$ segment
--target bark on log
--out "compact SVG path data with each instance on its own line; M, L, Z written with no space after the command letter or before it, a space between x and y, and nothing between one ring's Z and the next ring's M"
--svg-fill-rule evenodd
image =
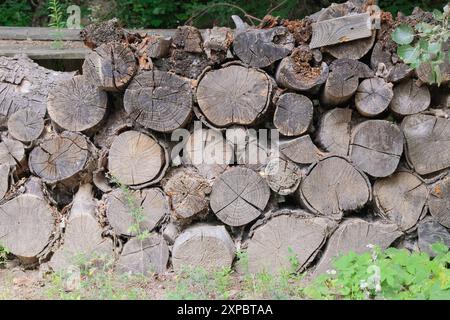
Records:
M414 70L407 65L403 63L399 62L395 63L393 61L393 57L388 49L384 47L383 43L378 41L373 48L370 62L371 68L384 78L387 82L391 82L396 83L410 77Z
M360 114L366 117L374 117L384 112L387 108L392 100L393 96L392 84L386 82L381 78L370 78L362 81L358 87L355 97L355 105Z
M10 166L7 164L0 164L0 201L1 201L8 191L9 187L10 175Z
M8 131L11 136L15 139L24 142L31 142L39 138L42 133L44 129L44 118L40 115L34 111L30 109L21 109L11 115L7 123Z
M210 204L211 208L218 218L224 223L231 226L242 226L256 219L262 212L265 208L269 200L270 194L270 190L266 182L262 177L252 170L244 167L234 167L224 172L217 181L213 184L210 200Z
M425 86L419 87L415 81L411 79L403 81L395 86L393 90L394 94L393 98L390 104L390 110L396 114L402 116L414 114L424 111L429 107L431 99L429 89Z
M351 109L347 108L335 108L324 113L320 119L319 126L316 137L318 143L324 150L337 155L346 156L348 155L351 136L351 124L353 113Z
M190 26L181 26L177 28L177 29L173 37L173 44L177 49L181 49L187 52L194 53L203 53L203 40L200 32L197 28Z
M376 180L373 189L373 195L376 208L379 215L393 223L397 224L400 230L405 231L409 231L413 229L417 223L427 212L427 204L428 194L427 187L420 178L409 172L405 171L395 172L392 176L382 179Z
M93 23L84 28L80 33L81 40L83 40L86 46L93 49L103 44L112 42L121 41L125 36L125 31L120 27L119 22L116 18L110 20L99 23Z
M271 190L283 196L288 195L294 193L297 189L300 183L302 175L301 170L296 164L288 160L282 158L276 157L269 161L264 170L264 176Z
M223 225L219 226L204 225L202 224L189 227L178 236L174 244L172 254L172 262L175 272L181 271L187 267L200 267L210 271L217 270L231 266L235 255L236 248L230 236Z
M24 165L25 157L25 151L24 146L21 142L8 138L4 138L2 142L0 142L0 164L7 164L11 168L20 167Z
M313 118L313 103L309 98L303 95L292 93L285 93L279 97L276 104L276 108L273 121L275 126L282 135L289 136L296 136L304 134L310 128Z
M59 82L51 92L49 92L47 108L50 118L60 127L66 130L83 132L96 127L103 119L105 115L107 106L107 94L97 88L97 86L88 82L84 76L76 76L69 80Z
M314 144L311 139L309 135L305 135L297 138L281 141L280 142L279 146L281 154L285 156L292 161L299 164L310 164L318 161L323 158L326 154L318 149Z
M260 68L268 67L273 63L285 57L290 54L295 45L293 35L284 27L279 26L269 29L249 29L236 35L233 44L233 50L236 55L241 61L250 66Z
M318 217L301 210L296 210L282 209L282 210L274 212L268 217L253 226L250 235L251 237L248 243L247 253L248 257L248 271L255 274L262 272L277 273L284 270L293 271L302 271L312 262L318 251L325 243L328 236L336 226L336 222L326 218ZM293 270L289 257L295 255L298 263L297 270Z
M415 171L421 175L425 175L443 170L450 167L450 119L441 118L430 115L420 114L406 117L402 122L401 127L405 137L405 153L408 163Z
M430 248L434 243L440 242L444 243L448 247L450 247L450 233L447 229L437 222L430 218L430 219L427 218L418 225L418 246L421 252L425 252L432 257L436 256L438 254Z
M192 90L188 81L176 75L162 71L154 70L155 71L142 72L135 76L129 85L125 93L124 100L124 107L126 111L134 121L146 128L161 132L170 132L178 128L185 126L190 119L192 112Z
M363 207L367 202L371 200L371 186L369 181L365 174L344 158L339 156L330 156L319 161L310 167L305 177L302 181L299 188L299 194L301 203L314 213L328 216L334 219L341 219L344 212L357 210Z
M361 123L354 128L350 148L350 156L354 164L368 174L374 177L385 177L390 175L396 170L403 152L403 146L404 140L402 132L397 125L385 120L370 120Z
M199 80L196 94L199 107L204 116L215 126L222 127L234 124L248 125L252 124L261 116L265 113L270 102L270 97L272 90L272 83L267 74L260 70L239 65L229 65L220 69L207 71Z
M219 63L225 60L227 56L228 51L230 47L233 42L233 34L231 29L223 27L214 27L211 29L207 29L205 32L204 40L203 44L204 50L208 58L215 63Z
M438 223L442 224L445 228L450 228L450 177L445 177L445 178L437 182L430 187L430 193L428 202L429 210L431 214Z

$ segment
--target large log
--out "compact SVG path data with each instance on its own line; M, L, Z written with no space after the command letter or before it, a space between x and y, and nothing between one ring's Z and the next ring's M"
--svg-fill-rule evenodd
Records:
M31 142L39 138L42 133L44 129L44 118L40 115L34 111L30 109L21 109L11 115L7 123L8 132L13 138L23 142Z
M335 108L324 113L320 119L319 126L316 136L317 142L324 150L338 155L347 156L349 151L351 135L351 125L353 114L352 110L349 108Z
M428 203L430 213L436 221L445 227L450 229L450 177L445 177L444 179L440 180L431 186L430 187L430 191Z
M402 116L414 114L424 111L429 107L431 99L429 89L425 86L421 86L419 87L415 81L411 79L409 79L398 83L400 84L395 85L393 90L394 94L393 98L390 104L391 111L398 115Z
M282 134L286 136L296 136L304 134L309 128L312 122L313 114L313 103L309 98L303 95L292 93L285 93L279 97L276 104L276 108L273 121L275 126L279 131Z
M360 114L366 117L374 117L384 112L387 108L392 100L393 96L392 84L386 82L381 78L376 77L363 80L358 87L355 97L355 105L357 109Z

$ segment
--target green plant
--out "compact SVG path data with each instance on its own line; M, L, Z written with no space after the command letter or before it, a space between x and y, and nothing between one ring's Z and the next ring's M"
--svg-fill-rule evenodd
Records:
M7 248L0 244L0 267L3 267L5 264L7 260L9 252Z
M62 36L61 29L65 27L65 22L63 19L63 13L61 5L58 0L49 0L48 7L49 13L48 15L50 20L49 23L49 27L53 28L54 30L55 39L52 44L53 48L58 49L62 48L63 46Z
M449 39L450 35L449 29L450 25L449 17L450 15L450 9L443 12L434 9L433 16L436 21L434 24L422 22L416 24L412 27L406 24L401 24L392 33L392 39L398 44L397 53L400 58L406 63L415 69L424 63L430 64L431 68L431 82L440 85L442 78L440 68L441 64L450 59L450 54L446 54L443 49L443 44Z

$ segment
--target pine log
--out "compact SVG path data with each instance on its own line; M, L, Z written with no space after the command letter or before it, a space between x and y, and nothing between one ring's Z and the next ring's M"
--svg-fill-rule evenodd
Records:
M428 202L429 210L431 214L437 222L447 228L450 228L450 177L445 177L444 179L440 180L431 186L430 187L430 193Z
M265 208L269 200L270 194L270 190L266 182L262 177L252 170L244 167L234 167L224 172L217 181L213 184L210 200L210 205L212 210L221 221L226 224L232 226L242 226L252 221L258 217Z
M151 231L161 223L170 212L167 197L161 189L157 188L152 188L127 192L125 193L122 189L118 188L109 193L104 196L105 207L107 220L117 235L130 236L136 236L138 230L135 230L136 227L143 231ZM139 220L136 218L139 214Z
M206 225L194 225L188 228L178 236L174 244L172 254L172 264L175 272L179 272L189 267L202 268L212 271L217 271L227 267L231 267L235 254L236 248L230 236L223 225L218 226Z
M280 141L279 147L281 154L297 164L310 164L314 162L318 161L323 158L326 154L317 148L312 141L309 135L305 135L294 139L284 140Z
M427 202L428 194L427 187L420 178L409 172L405 171L400 171L386 178L376 180L373 189L373 195L376 208L379 215L397 225L401 231L408 231L414 228L417 223L427 212Z
M282 196L288 195L294 193L297 189L300 183L302 175L300 167L291 161L282 158L276 157L269 160L264 170L264 176L271 190Z
M363 80L358 87L355 97L355 104L356 108L360 114L366 117L374 117L384 112L387 108L392 100L393 96L392 84L386 82L381 78L371 78Z
M353 130L350 148L350 156L354 164L368 174L374 177L385 177L390 175L396 170L403 152L403 144L404 140L402 132L399 127L395 124L385 120L368 120L357 125Z
M153 234L141 241L137 238L132 239L126 243L116 265L118 272L123 273L141 275L147 276L156 273L158 274L166 271L169 258L169 249L164 239L159 234Z
M267 109L270 102L270 97L272 89L272 85L271 81L266 73L260 70L246 67L239 65L229 65L220 69L207 71L199 80L196 94L199 107L204 116L215 126L222 127L234 124L249 125L254 123L258 118L264 114Z
M128 185L133 188L141 188L155 183L159 181L165 173L168 166L168 162L166 150L161 146L157 140L143 133L136 131L127 131L118 135L114 140L109 151L108 162L109 173L122 183Z
M69 80L59 82L52 91L49 92L47 108L50 118L60 127L66 130L83 132L96 127L103 119L105 115L107 106L107 94L97 88L97 86L88 82L84 76L76 76Z
M20 142L13 139L5 138L0 143L0 164L6 164L10 166L8 167L14 168L23 166L26 159L25 156L25 152L24 145Z
M354 114L350 108L335 108L324 113L320 119L319 126L316 136L317 142L324 150L337 155L346 156L348 155L351 136L351 122Z
M429 89L425 86L419 87L415 81L411 79L408 79L394 86L393 90L394 94L393 98L390 104L390 110L396 114L402 116L414 114L424 111L429 107L431 99Z
M248 261L248 272L256 274L261 272L278 273L282 271L302 271L313 261L318 251L325 243L328 236L336 226L336 222L326 218L318 217L301 210L282 209L272 213L267 217L261 221L256 222L251 231L247 249ZM292 270L292 265L289 257L294 255L297 259L297 270Z
M425 175L443 170L450 167L450 119L442 118L430 115L420 114L405 117L402 122L401 126L405 139L405 153L408 163L415 171L421 175Z
M176 75L161 71L156 70L140 72L131 82L125 92L124 101L124 107L126 111L134 121L146 128L161 132L170 132L178 128L185 126L190 119L192 111L192 90L188 81Z
M39 138L42 133L44 129L44 118L34 111L30 109L21 109L11 115L7 123L8 131L11 136L15 139L24 142L31 142Z
M432 257L434 257L438 254L430 247L434 244L438 242L444 243L448 247L450 247L450 233L447 229L437 222L431 218L426 217L418 226L418 246L421 252L424 252L428 254Z
M281 59L290 54L295 45L293 35L284 27L279 26L269 29L249 29L236 35L233 44L233 50L236 56L244 63L252 67L264 68L269 66L276 61Z
M2 200L8 191L9 187L10 177L10 166L7 164L0 164L0 201Z
M330 156L317 162L310 167L299 187L299 194L301 203L314 213L321 215L329 216L334 219L341 219L344 212L357 210L363 207L367 202L371 200L372 192L370 183L366 175L343 157L337 156Z
M304 134L307 131L311 124L313 119L313 103L309 98L303 95L292 93L285 93L279 97L276 104L276 108L273 121L275 126L279 131L282 134L286 136L296 136Z
M110 91L119 91L124 89L137 71L138 67L134 54L126 44L118 42L113 42L99 46L87 55L83 64L83 76L94 85L98 86L101 90Z

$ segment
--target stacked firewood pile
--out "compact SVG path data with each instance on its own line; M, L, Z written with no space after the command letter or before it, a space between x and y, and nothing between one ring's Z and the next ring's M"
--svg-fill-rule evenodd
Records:
M69 267L75 255L105 255L115 261L117 270L127 272L163 272L172 266L175 271L189 265L211 268L232 266L237 250L247 251L249 272L276 271L289 265L289 256L297 256L299 271L310 267L317 274L330 268L331 259L340 253L368 250L367 245L398 246L430 252L429 244L441 240L450 245L450 136L448 66L443 66L443 83L439 87L428 82L426 72L413 70L396 56L396 45L389 36L399 22L433 21L431 15L418 9L409 17L380 13L380 28L373 28L366 4L350 2L335 4L299 21L287 21L267 16L259 27L250 27L235 15L236 30L216 27L202 32L191 26L178 27L173 37L127 33L113 21L87 27L81 34L91 52L85 59L82 75L46 70L25 57L0 58L0 242L26 265L46 265L56 271ZM274 133L263 144L262 132Z

